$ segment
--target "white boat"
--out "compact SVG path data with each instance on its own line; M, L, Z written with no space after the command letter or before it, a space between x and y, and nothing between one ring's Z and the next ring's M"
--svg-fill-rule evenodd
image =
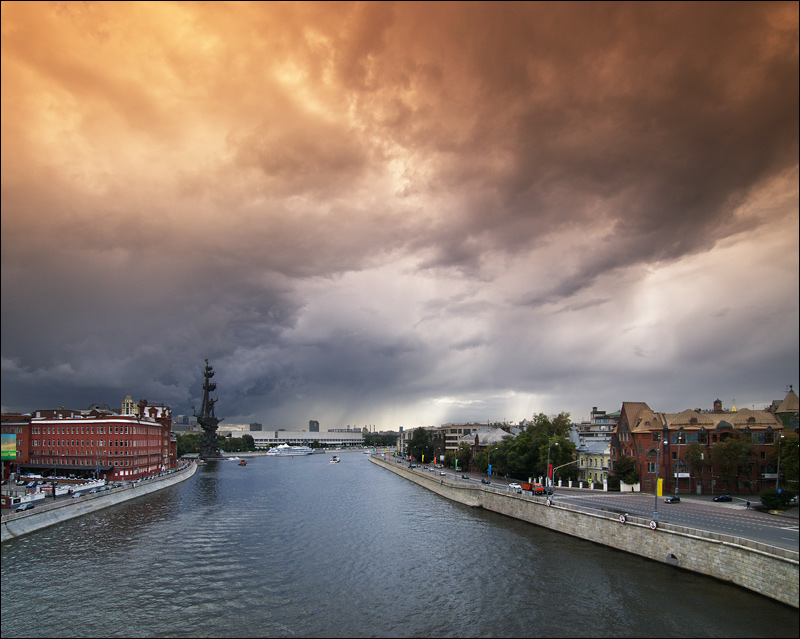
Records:
M335 455L331 457L330 463L340 463L340 458L336 455Z
M313 449L306 446L291 446L287 444L281 444L276 447L273 447L268 450L266 454L268 456L296 456L309 455L313 454Z

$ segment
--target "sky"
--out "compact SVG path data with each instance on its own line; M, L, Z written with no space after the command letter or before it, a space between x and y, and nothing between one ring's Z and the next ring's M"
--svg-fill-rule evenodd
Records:
M204 359L214 367L222 426L260 422L267 428L306 429L313 418L323 430L353 426L395 430L453 422L511 422L568 411L574 421L586 420L594 406L612 413L626 401L643 401L659 412L712 407L713 402L760 409L799 385L798 3L492 3L2 2L2 410L14 412L105 403L117 408L127 394L189 414L201 404Z

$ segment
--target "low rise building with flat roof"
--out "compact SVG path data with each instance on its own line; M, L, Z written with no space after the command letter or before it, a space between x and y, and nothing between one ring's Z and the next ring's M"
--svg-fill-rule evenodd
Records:
M363 431L359 430L346 432L340 431L324 431L320 432L277 430L264 430L262 431L251 431L247 433L252 436L257 449L267 449L281 444L313 446L317 445L327 447L360 447L364 445Z

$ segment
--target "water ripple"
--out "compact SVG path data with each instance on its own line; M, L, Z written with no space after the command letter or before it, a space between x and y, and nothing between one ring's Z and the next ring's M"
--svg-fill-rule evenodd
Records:
M388 637L685 636L688 628L693 636L798 636L797 611L740 589L487 512L454 504L369 463L366 456L348 452L336 466L328 464L326 456L288 459L254 458L245 468L229 462L202 467L192 479L157 493L8 542L2 545L2 637Z

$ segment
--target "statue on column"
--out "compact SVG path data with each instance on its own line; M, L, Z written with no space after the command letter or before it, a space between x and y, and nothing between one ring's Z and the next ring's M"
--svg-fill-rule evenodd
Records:
M205 363L203 391L203 399L200 414L195 415L198 423L203 428L203 435L201 451L199 455L201 459L221 459L222 457L217 442L217 430L219 422L223 421L223 418L216 418L214 412L214 404L218 401L218 397L213 399L211 398L210 393L216 390L216 384L209 381L214 375L213 369L209 364L206 358Z

